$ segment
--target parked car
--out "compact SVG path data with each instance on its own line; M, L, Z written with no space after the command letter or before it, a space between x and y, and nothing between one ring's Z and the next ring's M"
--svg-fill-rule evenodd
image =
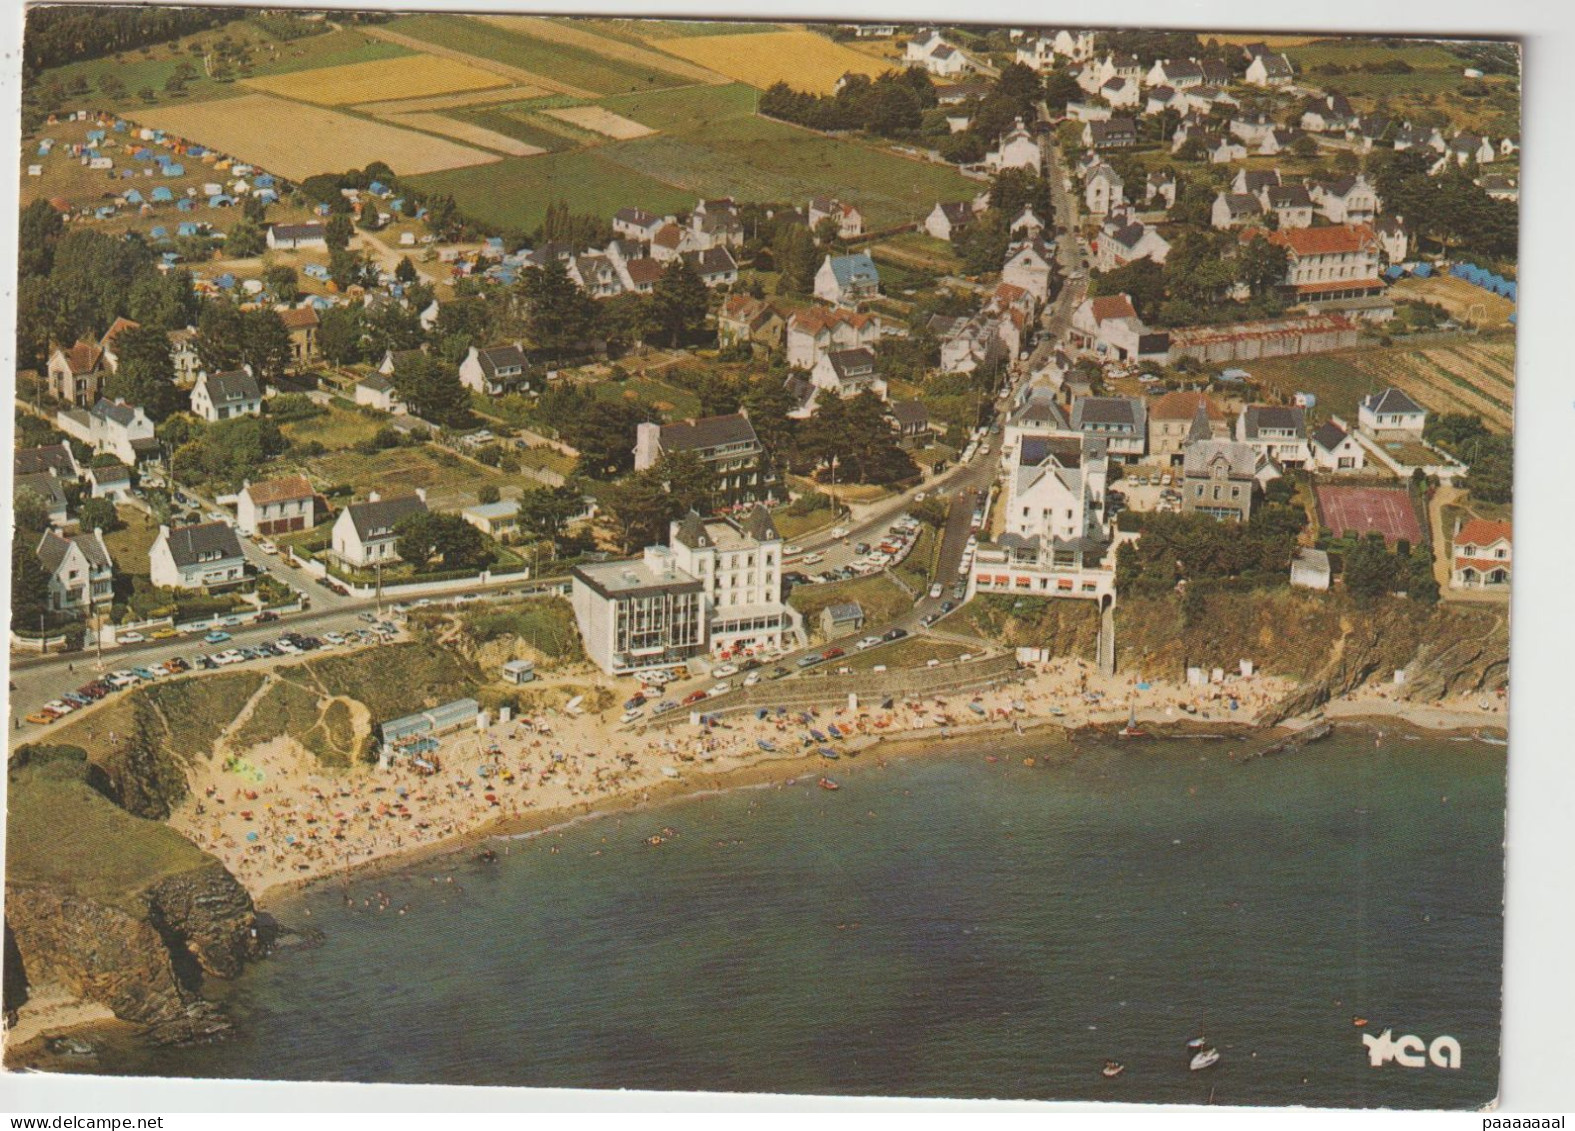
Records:
M811 653L799 658L796 665L801 668L807 668L823 661L825 657L818 653Z
M149 638L153 640L163 640L175 638L180 634L172 627L166 626L154 630L149 634Z
M928 596L932 599L937 599L941 597L943 593L943 586L939 581L931 585Z
M899 627L891 629L885 633L883 639L886 641L892 641L900 639L908 635L907 630Z
M278 548L273 542L265 539L257 541L257 548L266 555L274 555L278 553Z
M870 636L860 640L856 646L857 650L864 650L870 647L876 646L882 642L881 638L877 636Z
M777 665L769 674L769 678L773 680L778 680L791 674L789 669L782 665Z
M740 670L737 665L730 663L725 663L715 666L712 670L712 675L719 677L730 677L737 674Z
M644 713L642 709L638 708L634 708L625 711L621 717L621 722L625 724L631 723L642 717Z
M26 721L31 724L38 725L47 725L53 722L58 716L53 712L46 709L41 709L26 716Z
M682 705L687 706L702 701L707 697L707 693L703 690L698 689L686 695L682 701Z
M760 682L760 673L757 671L751 671L743 678L742 685L745 687L752 687L756 685Z
M646 700L645 696L641 693L637 693L624 703L623 708L626 711L631 711L641 707L645 704Z
M134 631L117 634L117 642L121 644L135 644L144 642L147 638L141 632Z
M726 693L733 689L729 681L723 680L712 687L708 694L712 696L718 696Z
M825 650L823 654L824 659L829 660L844 657L845 651L839 647L832 647Z
M219 644L230 640L231 636L229 633L216 629L207 633L203 638L206 643L211 644Z
M326 643L336 646L343 646L347 641L343 634L336 631L325 633L323 638Z

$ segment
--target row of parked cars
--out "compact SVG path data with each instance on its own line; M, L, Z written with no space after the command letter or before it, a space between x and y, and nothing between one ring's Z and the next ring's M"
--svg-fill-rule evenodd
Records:
M74 691L64 693L60 698L48 702L27 717L28 722L37 725L45 725L117 692L141 683L153 681L190 670L191 664L183 658L173 657L161 663L119 670L84 684Z

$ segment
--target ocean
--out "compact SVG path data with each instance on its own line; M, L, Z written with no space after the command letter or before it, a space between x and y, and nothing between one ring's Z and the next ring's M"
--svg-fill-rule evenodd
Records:
M373 878L323 882L274 908L280 919L324 930L322 946L282 952L213 991L239 1023L233 1039L195 1048L107 1050L95 1071L201 1077L1192 1103L1460 1108L1487 1104L1496 1094L1500 1018L1505 750L1473 741L1342 726L1330 739L1291 753L1243 761L1250 742L999 740L880 761L873 752L828 768L841 790L821 790L809 765L795 782L687 799L512 841L492 840L499 861L483 864L472 850ZM1362 1033L1458 1040L1461 1067L1370 1065ZM1222 1053L1215 1068L1191 1073L1184 1042L1201 1034ZM1114 1080L1100 1075L1107 1058L1126 1065Z

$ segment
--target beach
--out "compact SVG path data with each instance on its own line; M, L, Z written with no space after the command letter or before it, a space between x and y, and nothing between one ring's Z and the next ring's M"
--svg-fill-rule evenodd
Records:
M972 692L896 701L886 710L877 700L767 716L733 713L708 728L682 720L668 726L618 725L612 716L553 712L448 735L437 753L439 772L424 772L404 758L385 769L367 765L328 771L289 737L241 750L222 749L194 764L190 794L169 819L171 826L220 859L262 906L292 888L336 874L401 864L419 855L451 851L480 836L544 830L599 812L638 808L685 794L732 788L795 775L835 773L835 763L818 753L825 746L846 757L885 743L911 739L933 750L988 729L1019 733L1046 726L1066 729L1123 724L1133 717L1148 725L1247 726L1264 709L1296 689L1291 680L1260 674L1234 675L1199 687L1131 675L1102 676L1082 660L1060 660L1022 668L1020 679ZM1327 705L1328 718L1397 717L1426 730L1503 726L1506 706L1501 698L1476 696L1441 704L1411 705L1376 688ZM835 725L845 737L833 740L827 727Z

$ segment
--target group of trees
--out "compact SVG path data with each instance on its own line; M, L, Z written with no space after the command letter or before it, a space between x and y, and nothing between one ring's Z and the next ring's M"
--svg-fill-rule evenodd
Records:
M17 297L17 361L20 366L38 368L45 362L51 343L71 343L81 339L98 340L117 317L126 317L161 332L187 326L196 318L200 303L187 270L158 271L153 251L137 236L118 237L83 227L66 231L58 213L45 200L35 201L22 211L19 223L19 275Z
M1495 200L1473 180L1478 173L1474 162L1462 167L1451 161L1437 177L1427 173L1436 156L1431 150L1376 150L1368 156L1367 174L1389 213L1405 216L1406 227L1414 239L1433 240L1446 255L1474 254L1496 262L1516 259L1518 244L1518 208L1513 202Z
M786 82L775 83L760 96L759 111L765 115L820 130L863 130L885 137L904 137L920 129L923 111L936 105L936 91L928 75L923 70L911 67L901 71L888 71L873 79L861 74L848 74L839 91L831 95L819 95L795 90Z
M1276 316L1285 308L1279 285L1284 280L1288 265L1286 249L1262 238L1242 242L1232 234L1189 228L1175 235L1163 266L1145 258L1110 271L1092 273L1089 283L1090 295L1129 294L1140 317L1153 326L1176 326ZM1238 287L1245 289L1249 297L1239 302L1232 297Z
M1149 513L1136 516L1142 537L1122 544L1117 553L1117 587L1124 593L1157 596L1175 591L1179 582L1262 587L1288 585L1288 570L1298 535L1307 522L1304 510L1290 502L1291 484L1276 480L1246 525L1223 522L1201 513Z
M38 9L29 15L24 31L23 56L25 86L42 70L59 65L105 56L222 26L247 15L245 11L216 8L147 8L128 6L79 7L61 6Z
M435 570L472 571L482 568L491 561L491 553L481 532L457 514L420 511L402 517L395 522L396 551L403 561L412 565L420 572Z
M280 430L277 422L268 416L243 416L206 425L188 414L170 417L159 430L159 437L173 448L172 475L175 480L190 483L207 483L226 489L238 487L243 479L253 475L270 460L286 452L291 444Z
M1468 465L1467 486L1473 496L1488 503L1503 504L1511 502L1513 495L1513 441L1511 436L1495 434L1488 430L1479 416L1463 413L1429 414L1424 433L1425 439L1457 457Z
M1346 590L1362 601L1370 600L1393 593L1406 593L1410 598L1429 603L1437 602L1439 587L1433 571L1432 557L1425 546L1412 546L1404 540L1399 541L1394 552L1389 551L1382 533L1371 532L1341 552L1342 565L1341 576Z

